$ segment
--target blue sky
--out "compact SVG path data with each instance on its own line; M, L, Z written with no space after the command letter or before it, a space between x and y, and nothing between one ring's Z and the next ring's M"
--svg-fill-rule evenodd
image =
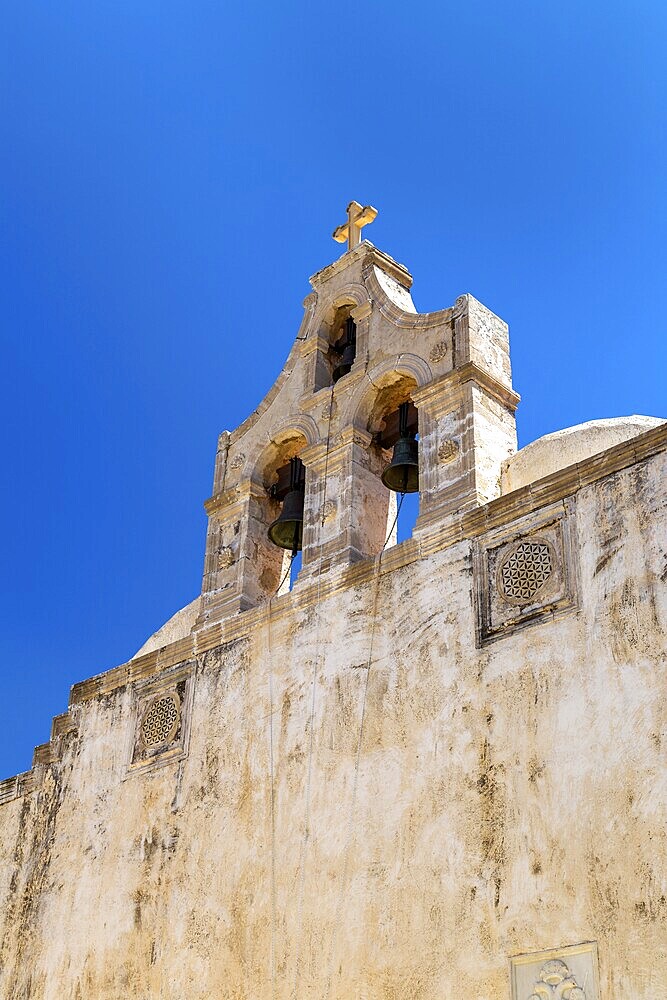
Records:
M352 198L380 209L366 237L411 268L418 310L444 308L468 290L510 323L515 386L523 398L517 417L521 445L553 429L604 416L638 413L667 416L663 291L667 238L666 199L667 6L661 2L475 2L229 4L197 1L22 3L5 4L0 39L2 236L0 242L3 468L2 663L6 717L0 730L0 777L29 768L33 745L48 740L51 716L66 709L70 684L126 660L155 628L200 591L205 529L202 502L210 493L217 434L240 423L272 386L297 332L309 276L341 253L329 235Z

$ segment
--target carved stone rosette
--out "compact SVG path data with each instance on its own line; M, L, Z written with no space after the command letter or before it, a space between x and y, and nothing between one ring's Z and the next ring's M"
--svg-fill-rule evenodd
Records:
M482 537L476 545L474 556L478 644L482 645L520 629L575 609L577 605L578 577L574 540L575 528L575 503L572 499L565 504L543 509L537 514L522 518Z
M193 687L193 663L185 663L166 670L157 676L138 682L135 686L135 702L134 719L127 752L128 774L183 758L187 751Z
M440 445L437 453L438 461L442 464L447 464L454 461L459 456L459 444L453 439L445 439Z

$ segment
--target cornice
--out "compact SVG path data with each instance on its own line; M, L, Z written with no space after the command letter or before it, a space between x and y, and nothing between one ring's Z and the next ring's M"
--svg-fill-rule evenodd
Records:
M412 395L416 406L428 405L441 400L446 404L448 395L457 391L460 387L469 382L474 382L483 389L498 402L513 413L516 409L521 397L512 389L472 361L470 361L459 367L450 371L426 385L414 391Z
M266 498L266 490L260 485L250 479L246 479L229 489L214 495L204 502L204 509L209 516L215 515L219 517L222 513L233 509L235 504L239 504L252 496L259 499Z

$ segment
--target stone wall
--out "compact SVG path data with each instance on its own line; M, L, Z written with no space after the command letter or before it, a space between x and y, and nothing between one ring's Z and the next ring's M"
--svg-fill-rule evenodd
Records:
M571 999L664 1000L667 996L667 748L665 426L542 481L426 528L409 541L318 581L316 575L281 598L225 620L75 687L68 716L55 720L52 741L37 751L33 771L0 787L1 995L11 1000L118 1000L122 997L217 1000L437 1000L456 996L480 1000L522 1000L557 995L560 965L546 966L556 952L573 975ZM542 952L533 962L509 958Z

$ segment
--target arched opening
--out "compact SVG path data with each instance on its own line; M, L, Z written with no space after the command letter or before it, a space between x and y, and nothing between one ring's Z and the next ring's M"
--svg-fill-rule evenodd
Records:
M291 589L296 579L301 563L303 536L305 497L305 467L299 456L294 456L276 471L276 479L270 489L271 498L280 503L280 512L274 521L269 525L268 532L270 541L283 551L280 581L276 593L281 594Z
M413 377L396 372L385 377L385 384L378 392L371 408L368 420L368 429L373 435L373 445L381 461L381 477L388 494L386 548L410 538L419 512L419 490L418 449L419 427L418 412L410 396L418 384Z
M294 429L282 432L267 446L255 470L255 480L261 482L262 487L256 511L257 554L262 560L262 583L269 597L288 592L296 580L301 562L305 494L307 486L307 470L300 457L307 444L304 434Z
M387 547L410 538L419 512L418 427L418 414L413 402L408 398L395 409L385 414L382 428L377 435L379 445L389 458L382 475L383 483L390 492L389 522Z
M325 323L326 348L318 352L315 369L315 391L330 386L348 374L356 358L356 324L352 314L355 302L337 306L329 322Z

